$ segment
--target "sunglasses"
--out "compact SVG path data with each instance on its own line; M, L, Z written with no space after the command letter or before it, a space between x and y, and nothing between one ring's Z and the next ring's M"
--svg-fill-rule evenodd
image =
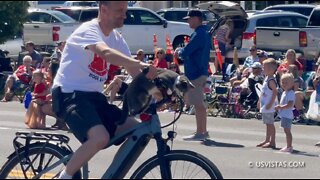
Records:
M163 52L157 52L157 54L163 54Z
M250 51L256 51L256 49L250 49Z

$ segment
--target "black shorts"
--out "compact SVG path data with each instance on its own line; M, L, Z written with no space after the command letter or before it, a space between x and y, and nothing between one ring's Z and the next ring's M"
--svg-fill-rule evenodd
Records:
M118 92L119 95L124 95L124 94L128 87L128 84L124 82L122 82L121 86Z
M97 125L103 125L109 133L111 139L113 137L117 128L116 121L120 120L121 116L121 109L114 105L109 104L106 98L103 94L95 92L82 92L76 91L75 93L63 94L64 98L63 103L64 110L63 112L63 117L65 121L77 139L83 144L87 139L88 131L93 127Z

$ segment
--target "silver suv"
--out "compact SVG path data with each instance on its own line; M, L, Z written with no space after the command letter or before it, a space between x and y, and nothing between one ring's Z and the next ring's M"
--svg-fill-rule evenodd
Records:
M316 6L317 5L309 4L284 4L282 5L276 5L267 7L262 11L274 10L278 10L294 12L299 13L306 16L310 16L310 15L312 11Z
M250 55L249 50L250 46L254 45L255 32L255 28L263 26L266 27L281 27L294 28L305 27L307 23L308 17L305 16L298 13L282 11L269 13L257 12L253 15L249 17L239 4L225 1L219 2L218 3L214 2L203 3L198 5L201 9L207 9L214 13L219 15L220 17L224 16L232 19L234 23L234 29L232 35L232 40L231 44L233 47L237 47L240 61L243 61L246 57ZM216 31L221 25L221 19L218 19L217 23L213 27L211 30L212 34L215 35ZM230 60L233 59L233 49L229 49L227 52L226 58ZM211 53L211 57L215 57L215 52L214 49Z
M188 21L183 19L187 14L190 9L191 8L167 8L165 9L161 9L156 13L158 14L162 17L169 21L183 22L187 22ZM204 19L204 24L208 25L210 28L217 20L216 15L210 12L211 11L199 9L201 11L202 11Z

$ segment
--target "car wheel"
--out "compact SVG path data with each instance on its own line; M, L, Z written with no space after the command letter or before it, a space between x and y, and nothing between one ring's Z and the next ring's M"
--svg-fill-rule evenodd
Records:
M179 36L175 38L173 42L173 49L176 49L178 47L184 47L185 46L184 43L184 36Z

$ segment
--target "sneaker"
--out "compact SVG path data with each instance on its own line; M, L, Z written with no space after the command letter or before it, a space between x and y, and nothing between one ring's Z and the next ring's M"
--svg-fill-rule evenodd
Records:
M209 134L210 133L206 132L203 134L199 133L195 133L191 135L183 137L183 140L188 141L204 141L209 138L210 138Z
M288 147L290 148L287 147L285 147L281 149L280 152L287 152L292 153L293 151L293 147Z
M316 146L320 147L320 141L316 143L315 146Z

